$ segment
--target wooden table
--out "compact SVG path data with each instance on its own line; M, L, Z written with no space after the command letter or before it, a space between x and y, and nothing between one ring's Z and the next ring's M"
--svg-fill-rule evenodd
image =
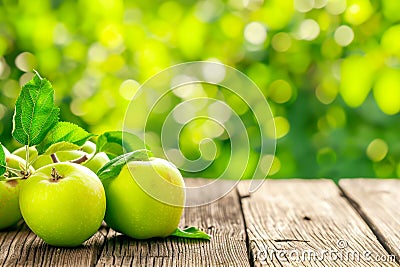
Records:
M211 241L172 238L141 241L131 239L119 234L104 226L93 237L78 248L67 249L48 246L23 225L12 231L0 233L0 266L7 266L154 266L399 266L400 252L400 180L350 179L340 180L339 187L329 180L296 180L267 180L257 192L250 195L246 191L248 187L247 182L243 182L222 199L209 205L186 209L181 221L181 226L197 226L213 236ZM195 182L188 180L189 184Z

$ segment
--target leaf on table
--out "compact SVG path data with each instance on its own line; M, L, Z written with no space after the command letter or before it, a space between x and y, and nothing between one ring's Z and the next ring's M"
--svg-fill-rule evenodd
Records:
M4 174L6 171L6 156L2 145L0 142L0 176Z
M184 229L177 228L174 233L173 233L169 236L174 236L178 237L196 239L201 239L210 240L211 238L211 236L195 227L188 227Z
M37 145L43 140L50 129L52 129L59 119L59 108L54 105L54 91L51 84L48 80L43 78L37 73L36 73L34 77L27 83L23 86L20 94L16 101L15 110L13 118L13 129L12 134L15 139L22 144L30 146Z
M69 122L58 122L47 134L42 142L36 147L39 154L52 154L58 151L67 150L73 150L77 149L83 145L87 140L94 136L93 134L89 133L79 126Z
M97 140L96 145L96 153L105 152L110 158L114 158L120 155L142 149L149 149L139 137L131 133L124 131L109 131L111 132L106 132L100 135Z
M128 162L133 161L144 160L148 160L152 155L150 151L145 149L141 149L118 156L111 160L107 163L100 169L98 170L97 174L100 179L100 180L105 181L104 180L116 177L119 175L122 169Z

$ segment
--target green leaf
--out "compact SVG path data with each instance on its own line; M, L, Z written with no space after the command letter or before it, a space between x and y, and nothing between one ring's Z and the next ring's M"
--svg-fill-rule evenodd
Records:
M6 156L2 145L0 142L0 176L4 174L6 171Z
M50 82L46 79L41 78L37 72L32 80L23 86L20 94L17 99L13 119L13 129L12 134L15 139L22 144L30 146L37 145L43 140L50 129L52 129L59 119L59 108L54 105L54 91Z
M190 227L183 229L177 228L174 233L173 233L169 236L174 236L178 237L196 239L201 239L210 240L211 238L211 236L195 227Z
M96 153L104 152L111 158L121 155L128 152L131 152L142 149L149 149L139 137L131 133L122 131L109 131L111 132L106 132L99 136L96 143Z
M80 147L89 139L95 135L89 133L77 125L67 122L58 122L53 129L49 131L44 139L37 147L39 155L44 153L49 154L62 150L72 150L76 149ZM69 147L66 143L70 143Z
M150 151L145 149L141 149L118 156L111 160L98 170L97 174L99 178L103 181L107 179L113 178L118 176L125 165L126 164L131 161L140 161L148 160L152 155Z

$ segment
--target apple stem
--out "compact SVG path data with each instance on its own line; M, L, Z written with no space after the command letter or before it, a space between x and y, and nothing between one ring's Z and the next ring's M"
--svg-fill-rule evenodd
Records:
M52 181L55 182L59 180L59 179L63 178L57 171L54 166L53 168L52 166L52 173L51 171Z
M60 162L56 155L56 153L55 155L54 153L50 155L52 159L53 163L57 163Z
M88 158L86 154L81 157L75 160L69 161L72 163L80 164L88 160Z

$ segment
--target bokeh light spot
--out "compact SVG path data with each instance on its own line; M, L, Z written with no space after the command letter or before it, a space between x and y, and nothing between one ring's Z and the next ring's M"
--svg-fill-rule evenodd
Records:
M262 24L258 22L252 22L248 24L247 24L244 31L244 36L246 40L250 43L254 45L260 45L264 43L267 37L267 32L266 27Z
M217 84L224 80L226 72L225 67L225 66L221 64L222 65L214 65L207 67L203 67L202 72L203 70L203 74L206 79L207 82L211 82ZM210 61L212 60L207 60Z
M206 139L201 140L199 144L199 148L201 152L201 156L203 159L211 161L215 159L217 155L217 150L215 142L211 139L210 138L206 138Z
M269 166L270 168L268 174L268 176L270 176L274 175L280 171L281 167L281 163L278 157L273 155L265 155L261 160L260 165L261 163L261 168L266 170ZM272 166L271 164L272 162Z
M122 45L123 43L123 39L121 34L120 31L116 25L110 24L111 25L106 25L101 31L99 38L100 42L107 47L113 49L118 47Z
M284 52L288 50L291 46L292 42L292 40L289 34L284 32L279 32L273 36L271 43L273 48L277 51L280 52Z
M320 28L318 23L315 20L311 19L305 19L300 25L299 29L297 33L297 36L299 39L311 41L317 38L320 32Z
M385 113L391 115L398 113L400 110L400 70L396 69L392 69L386 68L381 72L376 81L373 90L374 96L377 103L380 109Z
M383 34L381 40L381 44L383 49L388 53L392 55L396 55L396 56L400 57L400 25L396 25L387 29Z
M365 22L372 15L373 11L372 5L371 4L369 0L349 0L347 8L345 12L345 20L351 24L355 25L359 25Z
M327 105L331 103L335 100L339 90L337 81L332 77L330 76L326 76L322 81L316 88L315 94L316 94L317 99L322 103Z
M340 92L344 100L348 106L353 107L358 107L363 103L371 89L373 82L374 74L376 65L371 61L371 59L365 56L350 56L343 60L341 67L341 75Z
M371 142L368 146L366 152L367 155L372 161L377 162L378 162L384 159L386 156L388 152L388 148L389 150L387 143L383 140L378 138L371 141Z
M288 133L290 129L290 125L288 120L284 117L280 116L278 116L274 118L276 130L276 138L278 139L284 137Z
M185 124L196 116L197 109L198 108L189 102L185 102L178 106L180 107L173 110L173 117L175 121L183 125Z
M19 80L19 83L20 87L21 87L31 80L34 76L34 73L30 72L27 72L22 75L21 76Z
M346 0L328 0L327 4L325 8L326 8L327 12L333 15L339 15L343 13L346 9Z
M8 65L4 58L0 57L0 80L7 79L9 76L11 72L11 68Z
M315 0L314 4L314 8L318 9L322 8L326 6L328 2L328 0Z
M214 102L209 105L207 109L208 111L209 116L216 119L219 123L224 123L227 121L228 121L232 114L231 109L227 108L227 106L226 105L221 103L222 102Z
M305 13L310 11L314 6L315 5L314 0L294 0L294 6L296 10L302 13Z
M284 103L290 100L292 96L292 88L288 82L284 80L280 79L272 82L269 87L268 93L268 97L277 103Z
M205 120L202 125L201 128L203 132L204 136L208 137L209 138L215 138L220 136L223 134L225 130L223 126L221 126L221 122L217 122L213 120Z
M1 92L6 96L9 98L13 99L17 98L18 95L20 91L19 83L15 80L9 79L4 84Z
M383 15L389 20L393 22L399 22L400 20L400 1L386 0L382 0Z
M336 30L334 34L334 38L337 44L341 45L342 46L346 46L350 44L353 40L354 38L354 34L353 29L346 25L340 25Z
M132 100L132 99L140 86L140 85L137 81L130 79L128 79L121 83L119 90L120 95L125 99L128 100Z
M36 58L32 53L28 52L23 52L16 57L15 62L16 66L22 71L27 72L31 72L36 66Z
M395 171L395 167L392 161L386 158L386 159L379 162L375 162L373 165L373 169L376 177L388 178L392 178L393 176L393 172Z

